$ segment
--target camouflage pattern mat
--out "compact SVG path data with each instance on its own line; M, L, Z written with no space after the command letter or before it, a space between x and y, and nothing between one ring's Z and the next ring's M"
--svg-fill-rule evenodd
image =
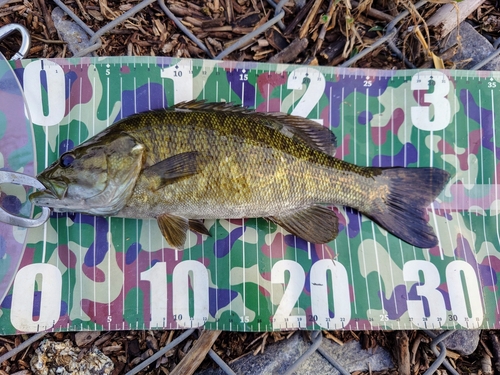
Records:
M499 200L500 155L495 124L500 122L500 72L442 71L387 71L144 57L117 57L50 60L23 60L10 63L24 91L32 125L23 118L22 95L0 103L0 168L34 175L56 160L58 156L124 116L195 98L236 103L263 111L280 111L310 118L330 128L338 138L337 156L355 164L377 166L435 166L451 172L452 180L428 210L429 221L440 239L439 247L420 249L404 243L353 210L335 206L341 228L338 238L327 245L311 245L263 219L206 221L212 237L189 233L184 252L172 249L164 242L155 221L96 217L78 214L54 214L44 226L28 230L0 224L0 333L72 330L175 329L194 327L239 331L258 331L300 329L396 329L441 328L447 329L500 328L497 277L500 271ZM1 186L0 195L2 206L14 212L29 213L28 190Z

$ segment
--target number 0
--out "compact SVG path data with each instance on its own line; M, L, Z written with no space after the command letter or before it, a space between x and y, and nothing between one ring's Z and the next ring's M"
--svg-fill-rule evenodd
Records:
M315 262L311 268L310 274L311 292L311 299L312 309L318 317L317 323L324 328L343 326L342 322L349 321L351 316L351 306L347 272L344 266L340 263L328 259L324 259ZM330 316L327 295L328 297L327 272L331 271L332 281L333 306L334 318L330 319Z
M50 264L30 264L20 269L16 275L13 286L11 313L11 323L18 330L26 332L32 332L49 329L58 321L60 314L62 282L61 274L58 268ZM36 279L39 274L42 280L38 288L41 292L39 317L36 321L33 317L34 300Z

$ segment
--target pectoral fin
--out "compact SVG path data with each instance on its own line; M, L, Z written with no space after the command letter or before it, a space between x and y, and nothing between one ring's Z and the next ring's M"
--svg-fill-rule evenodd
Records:
M189 224L188 219L177 216L167 214L163 214L157 217L157 222L160 230L162 234L170 245L178 249L183 249L186 238L186 234L189 228Z
M281 226L289 232L309 242L319 244L326 243L337 237L338 233L338 219L335 213L326 207L320 206L312 206L307 208L278 216L269 217L268 219Z
M160 179L155 189L157 190L168 184L172 183L181 178L187 177L196 174L200 172L205 164L206 158L201 157L201 153L195 151L191 152L187 152L175 155L159 162L143 170L143 174L148 177Z

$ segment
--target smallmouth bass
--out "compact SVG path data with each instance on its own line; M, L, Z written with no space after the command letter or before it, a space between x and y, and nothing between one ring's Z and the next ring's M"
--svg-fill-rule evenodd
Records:
M391 168L361 167L335 158L335 136L330 130L310 120L281 113L259 113L229 104L192 101L178 104L167 109L138 114L122 119L75 148L61 155L59 159L36 177L47 189L32 194L30 198L35 205L51 207L55 212L77 212L95 215L131 218L155 218L163 235L170 245L182 249L189 229L202 234L209 234L201 219L228 219L263 217L278 224L291 233L313 243L327 243L338 235L338 219L335 213L323 205L345 205L356 209L399 238L417 247L429 248L437 245L438 240L426 218L426 207L433 202L450 178L449 172L436 168Z

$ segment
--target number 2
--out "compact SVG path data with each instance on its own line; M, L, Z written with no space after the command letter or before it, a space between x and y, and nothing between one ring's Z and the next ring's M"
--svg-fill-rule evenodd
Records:
M307 117L318 103L322 96L326 86L326 82L322 73L315 69L307 67L302 67L297 69L296 69L288 76L287 87L289 89L297 90L302 89L303 82L305 78L311 78L307 89L292 112L292 115ZM323 119L315 119L314 120L323 126ZM315 80L311 79L316 76Z
M305 281L305 275L301 266L296 262L289 260L281 260L274 265L271 271L271 279L272 283L278 283L285 284L285 272L288 271L290 275L288 284L285 290L282 298L274 315L273 324L273 329L283 328L290 318L296 319L300 316L289 316L302 291Z

